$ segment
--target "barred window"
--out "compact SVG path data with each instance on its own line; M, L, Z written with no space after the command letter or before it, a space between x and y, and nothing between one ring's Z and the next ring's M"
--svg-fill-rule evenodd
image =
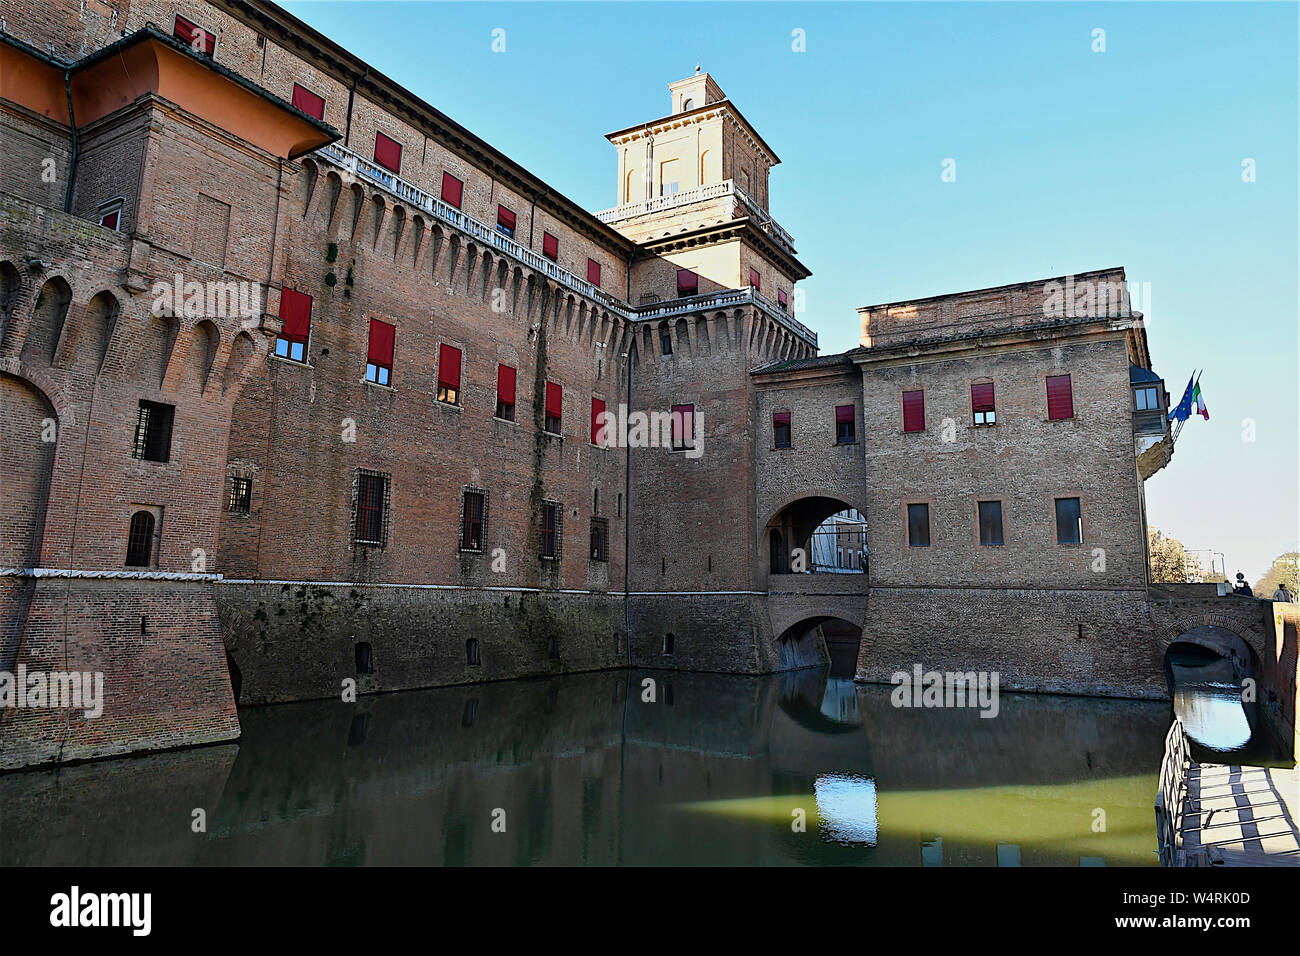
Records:
M604 562L608 560L608 520L601 518L593 518L591 526L591 560Z
M387 542L389 522L390 475L358 468L354 486L354 525L353 544L384 547Z
M562 507L556 502L544 502L542 506L540 542L540 557L547 559L559 559L560 555L562 528Z
M486 522L487 496L486 491L466 488L462 495L462 513L460 547L461 551L480 552L484 550L484 534Z
M132 516L129 527L126 565L133 567L146 567L152 564L153 541L155 522L154 516L146 511L139 511Z
M250 512L251 506L252 478L243 477L232 477L227 502L227 510L234 513L246 514Z
M137 459L159 462L169 462L174 412L174 406L150 401L140 400L132 454Z

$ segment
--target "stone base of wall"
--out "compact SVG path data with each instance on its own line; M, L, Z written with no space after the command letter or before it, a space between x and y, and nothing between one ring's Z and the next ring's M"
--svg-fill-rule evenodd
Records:
M622 597L594 594L541 593L512 590L444 589L394 585L282 584L219 584L217 598L226 647L240 674L240 704L249 704L339 697L345 679L354 679L361 694L625 667L627 654ZM358 673L357 645L369 644L372 673ZM477 639L480 664L471 666L466 645Z
M829 658L820 631L813 629L796 640L782 640L772 626L767 595L727 594L633 595L629 602L630 629L632 634L633 666L738 674L759 674L829 665ZM672 634L672 654L665 654L666 638Z
M871 588L856 677L860 682L889 683L897 670L910 672L917 663L925 670L998 671L1001 690L1147 699L1168 699L1161 653L1147 610L1145 591L1050 591L937 588Z
M26 706L0 709L0 770L234 740L240 733L210 582L0 577L0 618L4 626L0 669L16 675L21 664L28 673L103 673L103 711L98 717L88 718L83 709Z

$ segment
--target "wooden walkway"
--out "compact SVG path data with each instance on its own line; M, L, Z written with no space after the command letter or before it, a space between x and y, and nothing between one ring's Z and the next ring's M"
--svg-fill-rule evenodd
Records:
M1286 769L1189 762L1186 774L1186 801L1182 823L1182 846L1190 865L1263 866L1300 866L1300 768Z

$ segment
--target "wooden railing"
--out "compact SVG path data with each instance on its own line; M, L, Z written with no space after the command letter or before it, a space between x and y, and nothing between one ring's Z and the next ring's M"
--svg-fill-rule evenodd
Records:
M1181 719L1176 716L1165 738L1164 754L1161 765L1157 798L1155 807L1159 858L1162 866L1182 866L1187 864L1182 847L1182 829L1187 793L1187 773L1190 759L1188 739Z

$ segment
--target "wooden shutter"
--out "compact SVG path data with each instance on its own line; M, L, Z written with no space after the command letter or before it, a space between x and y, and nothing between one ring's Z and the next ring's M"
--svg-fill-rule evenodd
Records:
M1073 417L1072 389L1070 375L1047 376L1046 381L1049 420L1069 419Z
M306 343L309 335L312 304L312 296L286 288L281 291L280 315L283 325L280 337L295 342Z
M213 57L216 39L215 35L199 27L187 19L178 15L175 20L173 36L192 49L209 57ZM195 41L198 37L202 38L201 44Z
M835 410L837 424L846 423L853 423L855 420L855 405L844 405L842 406L837 406Z
M925 427L924 392L920 390L904 392L902 397L903 401L904 432L914 432L923 431Z
M687 269L679 269L677 272L677 296L695 295L698 291L698 276L694 271Z
M318 119L323 120L325 104L324 98L314 93L295 82L293 86L292 105L304 113Z
M601 264L588 257L587 264L587 281L599 288L601 284Z
M502 205L498 205L498 215L497 220L498 224L507 228L513 233L516 228L516 214Z
M440 344L438 379L438 386L455 390L459 392L460 386L461 364L461 350L446 344Z
M749 283L756 291L761 291L761 277L758 271L750 267L749 274Z
M545 414L558 420L562 418L562 387L558 384L546 381L545 392Z
M990 383L980 383L971 385L972 412L994 412L994 385Z
M394 140L381 132L377 132L374 153L374 161L379 165L396 174L400 172L402 147Z
M376 319L370 319L369 345L367 361L372 364L388 368L392 367L394 350L395 332L395 326Z
M516 369L500 363L498 367L497 388L498 401L510 405L515 404L516 382Z
M445 171L443 176L441 197L443 201L460 210L463 197L463 181Z
M543 255L553 261L558 261L558 238L548 232L544 232L543 243Z
M603 399L593 397L591 403L591 443L597 445L603 444L598 440L608 428L602 423L601 416L605 414L606 405Z

